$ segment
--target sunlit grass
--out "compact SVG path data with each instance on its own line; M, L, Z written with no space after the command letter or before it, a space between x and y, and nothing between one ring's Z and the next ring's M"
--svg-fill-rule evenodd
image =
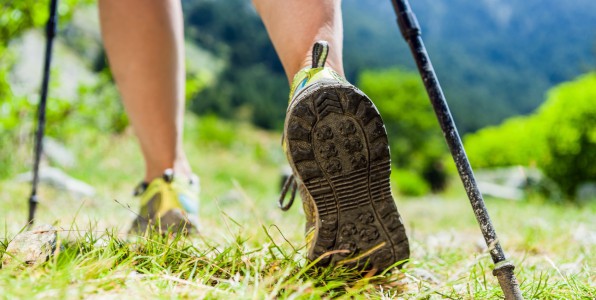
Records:
M272 299L281 298L328 298L497 299L503 296L492 272L493 266L466 198L455 180L452 190L445 195L406 199L398 198L398 206L406 223L411 242L412 258L403 269L380 274L364 273L343 268L317 268L305 259L303 233L304 218L299 203L286 214L275 208L283 157L279 145L280 135L255 130L247 125L223 124L213 119L199 122L189 118L186 145L194 168L202 180L201 235L189 237L155 235L134 238L124 235L137 207L136 199L130 196L132 187L141 179L142 167L135 140L130 133L123 136L85 136L68 145L78 156L78 165L66 172L95 186L99 192L94 197L80 198L42 185L38 224L49 223L59 228L59 247L53 259L36 267L13 266L0 270L0 298L12 299L47 298L57 299L170 298ZM596 203L581 207L536 202L514 202L487 198L487 204L504 249L516 266L516 273L526 299L593 299L596 295L594 256L596 241ZM4 180L0 185L0 254L4 253L7 244L23 227L26 216L27 185Z

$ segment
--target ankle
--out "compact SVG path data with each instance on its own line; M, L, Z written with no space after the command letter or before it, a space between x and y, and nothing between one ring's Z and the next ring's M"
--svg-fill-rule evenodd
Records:
M145 182L150 182L155 179L163 176L166 170L170 169L173 170L174 176L179 177L191 179L195 177L189 164L185 159L180 159L182 160L178 160L172 164L163 164L152 166L147 166L144 179Z

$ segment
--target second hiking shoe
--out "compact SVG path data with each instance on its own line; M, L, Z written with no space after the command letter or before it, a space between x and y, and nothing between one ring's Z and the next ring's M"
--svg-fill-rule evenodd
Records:
M197 232L198 228L198 204L199 184L197 175L193 175L185 179L179 176L175 176L172 169L166 169L162 177L156 178L150 182L142 182L135 190L135 195L140 197L141 207L139 214L132 224L129 233L139 235L147 234L152 230L162 234L171 233L175 234L179 233L186 234Z

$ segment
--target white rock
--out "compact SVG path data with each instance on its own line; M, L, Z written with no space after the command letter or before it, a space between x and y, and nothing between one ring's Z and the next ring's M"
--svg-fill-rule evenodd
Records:
M74 153L67 148L61 143L54 139L46 135L43 140L43 152L49 159L51 161L62 167L69 168L76 166L76 161Z
M60 169L47 166L41 166L39 172L39 179L40 183L45 183L57 189L64 190L72 193L76 196L85 197L91 197L95 195L95 188L84 182L71 177ZM18 175L15 177L15 181L20 182L28 182L32 180L32 172L27 172Z
M41 225L32 230L21 233L14 237L14 239L10 242L2 259L2 266L4 267L16 263L23 263L29 265L36 265L47 261L54 252L56 247L57 234L57 230L50 225Z

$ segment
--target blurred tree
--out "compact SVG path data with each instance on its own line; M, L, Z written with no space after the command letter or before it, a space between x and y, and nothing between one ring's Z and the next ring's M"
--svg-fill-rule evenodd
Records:
M447 148L421 80L418 74L401 71L397 69L381 71L366 71L361 74L358 80L358 86L375 102L381 113L388 132L393 164L398 168L412 170L425 179L434 191L442 190L446 182L446 175L442 163L442 158L447 152Z
M448 99L460 132L471 132L490 124L497 124L509 116L530 112L542 102L544 92L552 85L576 76L596 61L590 53L591 45L588 37L594 36L596 3L592 0L580 0L569 2L536 0L520 1L419 0L411 3L422 25L425 40ZM228 71L218 80L227 81L194 98L199 104L192 105L194 112L203 113L207 110L231 117L238 115L228 110L236 111L252 120L269 128L282 121L285 102L277 97L287 90L286 84L268 77L283 76L283 72L263 27L250 2L241 0L183 0L188 38L228 61ZM342 5L345 29L344 61L347 78L353 82L364 70L397 66L415 69L407 47L400 37L389 1L363 0L343 0ZM262 64L272 75L262 79L273 94L260 93L259 100L252 98L238 89L231 80L242 76L232 72L244 73L250 81L250 70L254 64ZM257 112L255 101L265 101L275 108L276 113L265 116L250 115ZM234 94L234 101L222 106L217 99L218 93Z
M530 113L543 102L545 91L556 84L573 78L596 66L596 60L591 52L596 31L596 1L590 0L561 1L553 0L530 0L522 1L510 0L488 1L453 0L419 0L410 2L421 26L424 40L443 87L459 130L463 132L471 132L488 125L494 125L513 115ZM414 69L410 54L395 24L395 17L389 1L363 0L343 0L342 5L344 10L345 38L344 56L348 78L355 78L361 70L402 66Z
M192 99L190 107L193 112L200 114L210 114L214 113L224 117L245 119L261 127L270 129L282 127L287 100L288 86L285 74L263 25L250 3L242 0L216 1L208 0L184 1L187 36L200 46L226 58L227 66L214 85L208 87Z

